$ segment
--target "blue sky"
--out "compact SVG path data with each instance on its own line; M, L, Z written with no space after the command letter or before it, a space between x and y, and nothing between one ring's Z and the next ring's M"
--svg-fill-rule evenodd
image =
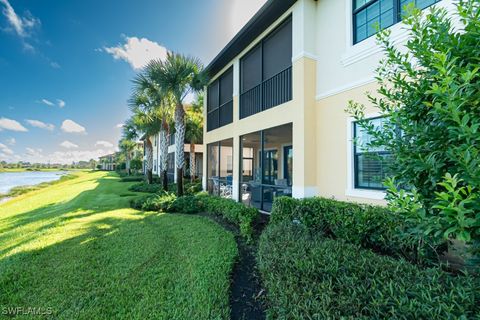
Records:
M13 0L0 0L0 160L69 163L73 161L86 160L114 151L121 132L120 126L128 116L127 100L131 91L131 80L139 69L152 57L164 57L166 49L196 56L207 64L259 8L266 0L184 0L168 1L150 0L134 1L118 0L102 1L84 0L68 1L46 0L41 1Z

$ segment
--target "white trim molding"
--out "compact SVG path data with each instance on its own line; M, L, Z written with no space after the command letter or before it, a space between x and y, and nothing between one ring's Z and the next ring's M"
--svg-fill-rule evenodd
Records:
M336 88L331 90L325 91L316 95L316 101L321 100L350 90L355 89L374 82L376 81L374 75L372 75L372 76L361 79Z
M347 137L348 141L347 146L347 188L345 191L346 196L377 200L382 200L386 197L386 192L378 190L374 190L364 189L355 188L354 179L353 138L354 134L353 130L353 124L355 120L352 116L347 119ZM380 116L379 113L366 114L366 118L372 118Z
M316 61L318 60L318 58L315 54L304 51L303 51L298 54L292 57L292 63L294 63L302 58L309 58Z
M295 198L300 198L298 199L314 197L319 195L318 191L318 187L314 186L297 186L293 185L292 190L292 196Z

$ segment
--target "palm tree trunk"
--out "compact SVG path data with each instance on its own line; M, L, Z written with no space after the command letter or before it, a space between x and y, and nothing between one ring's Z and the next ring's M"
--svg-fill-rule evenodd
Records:
M162 175L162 186L164 191L168 191L168 178L167 174L168 166L168 134L169 130L168 125L165 120L163 120L161 129L160 134L160 163Z
M153 149L152 144L148 137L147 136L146 143L146 156L147 154L146 161L146 167L147 179L147 183L150 184L153 182L152 169L153 171Z
M126 171L127 175L130 175L130 158L128 150L126 153Z
M175 159L177 174L177 196L183 196L184 192L183 187L183 169L185 160L184 151L185 129L185 112L182 103L177 103L175 110L174 121L175 119Z
M196 164L195 161L195 144L196 143L192 142L190 144L190 179L192 183L195 181Z

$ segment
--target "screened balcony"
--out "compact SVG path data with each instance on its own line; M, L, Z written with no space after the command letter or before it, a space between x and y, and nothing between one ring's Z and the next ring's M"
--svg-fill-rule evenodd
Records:
M207 95L207 131L213 130L233 122L233 68L230 68L215 81L209 85Z
M240 84L241 89L240 100L240 119L253 115L284 103L292 99L292 23L290 17L278 27L242 58L240 62L240 71L241 75Z
M286 124L284 125L248 134L241 137L241 146L240 150L241 156L240 196L242 201L245 205L254 207L267 212L271 211L273 202L276 197L287 196L292 197L293 173L293 159L292 124Z

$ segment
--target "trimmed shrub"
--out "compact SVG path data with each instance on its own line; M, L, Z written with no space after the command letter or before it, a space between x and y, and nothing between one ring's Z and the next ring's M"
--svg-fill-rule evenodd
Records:
M157 211L168 212L176 198L175 194L165 192L163 193L150 195L133 199L130 202L131 207L139 210L150 211Z
M129 191L137 192L150 193L156 193L161 191L162 190L162 186L158 184L150 184L143 182L131 186L129 189Z
M423 258L428 257L433 259L435 255L431 246L427 243L419 243L403 232L407 227L406 222L401 217L384 207L338 201L319 197L303 199L296 199L281 197L274 200L271 216L270 223L277 224L286 221L297 221L311 229L321 231L326 235L335 238L344 240L350 243L377 250L383 253L395 256L401 256L418 263L423 262Z
M270 307L268 317L273 319L441 319L476 318L480 316L480 280L469 276L452 276L436 268L421 269L402 259L398 260L387 256L382 256L343 241L325 238L321 232L315 232L305 226L286 222L267 226L260 239L257 261L266 289Z
M190 214L197 213L205 211L204 210L202 203L198 198L194 196L189 195L187 196L180 197L176 199L175 199L169 209L170 212L174 212L181 213Z
M208 213L217 215L222 217L229 222L238 226L240 230L241 235L246 238L247 242L251 242L253 239L253 224L259 214L258 209L248 207L231 199L227 199L219 197L211 196L205 193L200 193L195 197L199 200L199 204Z
M187 195L194 195L202 191L202 186L201 182L197 182L191 183L192 182L187 182L185 183L184 184L184 194ZM172 183L168 185L168 191L171 192L175 192L177 191L177 187L176 183Z

